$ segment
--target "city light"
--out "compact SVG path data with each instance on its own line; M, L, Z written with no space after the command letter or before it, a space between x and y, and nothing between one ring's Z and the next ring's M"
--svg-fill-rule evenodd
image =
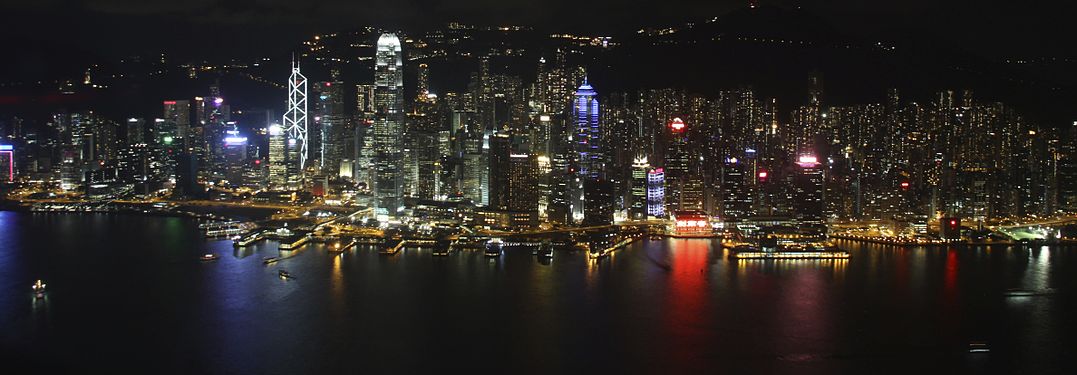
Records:
M686 126L682 119L680 118L674 118L670 124L670 128L675 132L679 132L684 130Z

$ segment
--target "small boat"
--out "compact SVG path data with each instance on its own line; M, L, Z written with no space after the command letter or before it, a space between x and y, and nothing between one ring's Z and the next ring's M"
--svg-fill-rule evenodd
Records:
M213 261L219 259L219 256L215 254L207 254L209 253L202 255L199 259L202 261Z
M263 263L266 264L270 264L279 260L281 258L277 257L266 257L263 259Z
M279 272L278 270L278 275L281 279L285 279L285 280L294 278L288 271L284 270L280 270Z
M486 248L484 254L488 257L497 257L502 255L502 242L498 239L492 239L486 243Z
M32 289L35 295L35 298L44 298L46 290L46 285L43 281L39 279L35 283L32 287Z

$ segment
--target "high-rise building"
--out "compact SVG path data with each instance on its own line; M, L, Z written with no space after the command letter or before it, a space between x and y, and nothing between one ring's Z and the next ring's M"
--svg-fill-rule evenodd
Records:
M612 205L612 196L610 201L594 200L586 200L585 187L590 180L605 180L604 167L604 159L602 151L602 135L599 121L600 117L600 109L597 93L585 78L575 93L575 98L573 102L573 117L575 121L575 126L572 132L572 168L575 172L575 178L569 181L569 198L573 221L578 222L585 219L587 205ZM601 199L608 191L592 189L596 192L594 199ZM603 194L597 194L599 190ZM597 218L599 222L603 218Z
M507 183L508 187L508 201L506 205L508 210L523 213L530 215L532 225L536 223L538 218L539 190L538 182L540 170L536 154L514 154L509 154L509 166Z
M690 166L692 162L688 149L687 134L687 126L681 118L674 118L669 124L670 142L666 157L667 211L687 209L683 207L685 199L685 186L689 176Z
M269 177L269 182L271 187L275 189L283 189L288 181L285 148L286 138L284 130L282 126L278 124L273 124L268 127L269 143L268 147Z
M311 137L311 146L312 157L317 159L317 168L326 174L333 173L338 173L341 160L343 153L346 123L344 111L343 82L318 82L313 85L314 94L313 98L314 102L313 116L316 135Z
M288 84L287 110L283 117L282 125L289 138L295 140L297 158L288 162L297 163L296 167L300 173L305 170L309 154L309 137L307 112L308 114L308 87L306 77L301 73L299 63L293 61Z
M124 143L126 145L132 145L145 143L145 137L144 133L145 129L145 120L141 118L129 118L126 124Z
M664 218L666 215L665 205L666 203L665 196L666 185L665 176L664 168L653 168L648 170L647 175L647 214L648 218Z
M729 158L723 164L719 175L720 199L720 219L726 221L742 219L750 215L752 204L752 195L747 183L747 177L744 163L736 158ZM765 177L767 172L763 172Z
M798 169L793 179L793 202L796 220L802 224L820 226L825 223L824 200L824 170L822 165L815 156L807 155L801 155L796 163Z
M600 114L600 109L596 91L592 87L585 79L583 84L576 90L573 111L573 115L576 122L575 134L573 134L573 143L576 159L579 167L578 175L582 177L597 178L604 176L604 161L602 145L602 134L599 122Z
M163 114L162 118L167 121L171 121L176 126L177 132L176 137L187 137L191 126L191 112L190 107L191 105L189 100L167 100L163 102Z
M394 33L381 34L377 42L374 71L375 87L374 97L375 111L373 128L375 177L374 182L374 192L377 202L378 215L394 215L402 205L403 189L403 139L404 135L403 96L403 68L401 42Z
M15 157L13 145L0 144L0 182L13 182L15 179Z
M629 210L629 218L636 220L645 220L648 215L647 207L648 173L651 169L648 160L645 156L639 156L634 159L632 167Z
M248 138L240 135L238 130L234 129L226 132L227 136L223 139L224 175L225 179L233 186L241 186L244 181L244 173L246 168L248 156Z

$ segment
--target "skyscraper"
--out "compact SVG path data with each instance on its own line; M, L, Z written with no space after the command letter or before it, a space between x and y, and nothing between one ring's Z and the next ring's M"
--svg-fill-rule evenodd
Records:
M378 201L377 206L378 214L394 215L401 206L403 193L403 139L404 135L403 112L403 70L401 45L397 36L391 33L381 34L377 42L374 73L375 85L374 99L375 105L374 132L375 196Z
M639 156L634 159L632 167L630 196L629 217L634 220L643 220L647 218L647 207L648 173L651 169L646 156Z
M584 219L586 204L599 205L609 205L613 202L593 201L585 200L584 187L590 181L604 179L604 160L601 146L602 136L599 122L600 110L596 92L585 78L583 84L577 89L573 103L573 117L575 121L572 137L572 159L574 163L575 178L570 181L569 198L573 221L578 222ZM606 191L601 194L595 194L595 198L603 198Z
M282 126L278 124L273 124L268 127L269 139L268 157L269 165L269 178L270 186L275 189L282 189L285 185L287 181L287 169L285 151L285 139L284 130Z
M648 218L661 218L665 217L665 174L663 168L652 168L647 173L647 214Z
M297 167L301 174L305 168L308 157L308 124L307 113L308 105L307 96L308 90L306 77L301 74L298 62L292 62L291 73L288 84L288 91L287 110L283 117L282 124L290 139L294 139L296 143L297 160L289 160L293 163L298 163Z
M801 155L796 162L798 170L794 178L793 188L794 194L793 202L796 218L801 224L820 226L825 222L823 198L823 167L813 155Z

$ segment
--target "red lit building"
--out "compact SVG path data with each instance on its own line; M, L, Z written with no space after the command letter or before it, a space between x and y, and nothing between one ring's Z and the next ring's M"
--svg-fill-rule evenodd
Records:
M710 218L704 211L672 211L673 229L673 234L678 235L708 235L712 234L712 227L710 222Z

